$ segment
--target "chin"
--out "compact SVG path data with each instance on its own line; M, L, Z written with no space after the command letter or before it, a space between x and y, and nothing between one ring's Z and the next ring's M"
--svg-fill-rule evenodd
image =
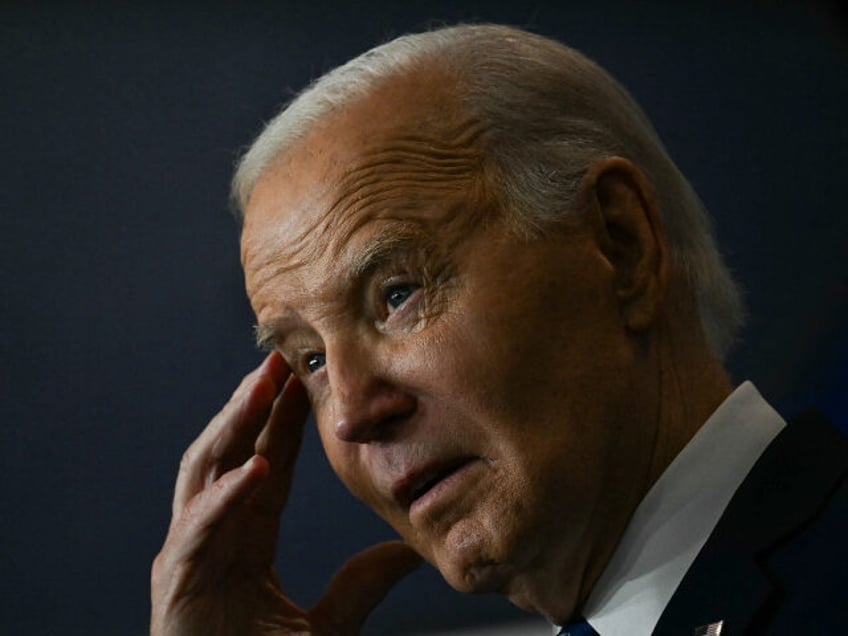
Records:
M443 577L450 586L459 592L469 594L502 593L509 587L510 578L505 569L499 563L482 561L472 563L453 563L444 564L440 563L436 565Z
M435 551L433 563L448 584L459 592L472 594L491 593L506 593L513 578L513 570L500 545L487 533L471 524L458 524L451 529L440 548Z

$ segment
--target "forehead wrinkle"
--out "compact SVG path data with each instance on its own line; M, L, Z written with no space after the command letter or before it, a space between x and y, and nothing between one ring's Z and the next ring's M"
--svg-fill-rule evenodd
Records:
M344 206L346 200L356 197L361 190L390 176L410 175L412 186L417 182L433 183L443 182L447 185L473 178L479 171L482 160L482 154L476 141L484 130L472 121L457 129L451 131L449 142L437 138L419 135L394 136L389 142L378 145L376 149L363 155L363 160L359 161L342 179L339 186L340 195L332 207Z
M258 289L277 277L289 275L319 260L326 250L326 245L315 239L316 232L323 235L322 221L327 214L323 214L316 222L307 225L296 234L287 226L284 231L276 231L263 238L259 246L250 250L244 266L249 266L253 272L253 287ZM320 206L320 201L313 201L311 205ZM317 197L326 196L327 188ZM301 213L291 212L296 215Z
M305 236L287 250L284 241L278 240L274 235L264 240L259 248L254 250L245 264L252 273L251 289L261 289L271 280L292 274L309 263L313 255L309 253L315 251L316 246L308 243Z
M477 140L486 130L477 122L470 117L458 125L439 131L438 136L419 134L391 135L388 142L375 141L370 149L359 153L359 160L333 184L325 185L317 178L311 185L312 193L308 203L316 212L315 219L294 234L266 239L269 248L258 250L263 256L254 270L256 286L262 286L272 279L290 274L322 259L329 252L332 259L337 260L352 236L362 227L376 218L386 219L406 214L414 210L441 204L441 212L458 211L457 194L466 195L473 190L473 181L481 174L482 152Z
M339 181L337 197L325 211L322 221L322 232L332 237L325 244L335 244L334 257L338 255L351 236L364 225L375 218L384 218L388 213L408 211L432 205L434 200L444 198L448 204L459 194L464 194L472 190L475 179L481 177L482 153L475 142L483 132L482 127L471 121L451 131L450 143L433 137L418 135L396 136L387 143L377 144L373 150L362 153L361 158Z
M469 175L480 161L480 153L474 148L451 148L437 147L430 139L406 137L381 146L373 154L377 159L361 161L350 174L355 175L357 171L378 168L389 169L423 169L436 175Z

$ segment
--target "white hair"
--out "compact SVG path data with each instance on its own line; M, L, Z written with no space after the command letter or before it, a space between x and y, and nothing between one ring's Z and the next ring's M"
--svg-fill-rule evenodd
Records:
M718 252L710 218L701 200L671 160L652 125L630 95L610 75L580 53L557 42L510 27L491 25L468 25L403 36L371 50L317 79L270 121L239 162L233 181L232 195L235 208L244 211L258 177L274 161L309 133L313 125L366 95L380 83L427 69L441 69L454 80L457 97L469 114L483 125L487 133L477 141L494 165L494 185L503 208L529 233L542 231L573 210L580 183L587 170L603 158L618 156L628 159L643 171L653 186L666 233L672 265L693 291L706 341L720 360L725 356L743 322L745 313L741 293Z

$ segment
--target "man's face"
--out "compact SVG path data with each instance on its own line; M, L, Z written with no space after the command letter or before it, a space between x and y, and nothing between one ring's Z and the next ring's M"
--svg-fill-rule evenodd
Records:
M500 218L490 192L482 183L480 155L470 143L480 131L425 90L403 87L375 97L324 124L261 177L247 209L241 250L248 293L263 333L271 337L308 390L320 436L332 467L349 489L387 521L458 590L503 592L520 604L531 605L538 578L568 568L575 573L575 595L581 593L582 576L596 576L595 560L605 560L635 502L647 469L649 432L629 426L639 408L630 340L621 325L609 268L589 229L580 224L544 239L520 241Z

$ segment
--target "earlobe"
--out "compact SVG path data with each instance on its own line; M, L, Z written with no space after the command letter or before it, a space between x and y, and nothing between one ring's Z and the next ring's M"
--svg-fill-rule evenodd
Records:
M628 160L615 156L595 164L587 173L581 186L581 196L585 204L600 252L609 263L613 273L613 289L624 325L632 331L645 331L657 321L666 294L668 271L665 236L651 185L641 171Z

